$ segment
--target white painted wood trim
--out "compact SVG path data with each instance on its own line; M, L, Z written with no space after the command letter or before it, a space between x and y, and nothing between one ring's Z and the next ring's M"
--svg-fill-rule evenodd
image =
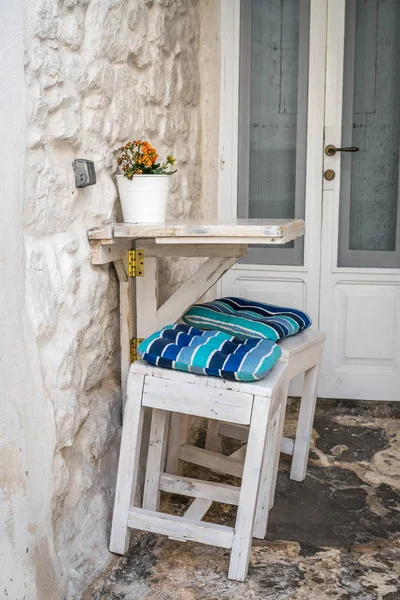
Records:
M220 422L219 432L220 436L224 436L228 437L245 442L247 442L248 436L249 427L235 424ZM292 438L282 437L281 446L280 452L284 454L293 455L294 448L295 442Z
M92 264L107 264L124 258L125 254L131 249L133 244L132 240L119 240L119 241L107 244L102 243L102 240L90 240L91 258Z
M286 437L282 437L281 445L281 449L280 452L287 455L293 455L294 451L295 440Z
M158 243L154 240L140 240L138 243L143 250L146 257L182 257L186 258L195 257L242 257L246 255L247 251L247 240L245 244L230 243L225 245L220 243L216 244L208 240L200 245L192 242L192 239L186 243L178 243L174 240L167 244L165 237L162 244L157 237Z
M159 329L169 324L174 323L186 312L188 308L202 297L237 260L237 256L228 258L224 257L213 257L207 259L192 276L173 293L157 311L157 322L156 329Z
M235 238L279 238L289 235L291 231L300 232L304 224L302 219L278 219L218 218L210 220L183 220L167 221L162 224L156 223L152 224L128 223L114 223L111 227L112 238L110 238L109 226L88 231L89 240L100 240L101 244L110 245L119 240L157 239L159 243L168 243L176 244L188 238L208 238L208 243L216 243L219 238L232 238L231 243L236 243Z
M238 458L230 456L226 456L204 449L195 447L188 444L183 444L180 448L179 456L181 460L207 468L216 472L224 473L241 478L243 471L243 460L241 456Z
M160 496L159 486L160 478L164 470L166 451L167 434L169 423L169 412L153 409L152 414L148 451L143 500L143 508L150 510L159 510Z
M140 403L144 380L143 376L130 373L128 384L128 396L125 411L119 460L112 524L110 544L110 551L120 554L124 554L128 550L130 534L128 527L128 513L130 506L131 498L135 496L135 491L138 474L139 460L143 422L143 410Z
M166 492L197 498L235 505L239 502L240 487L218 483L163 473L160 478L159 489Z
M138 338L146 338L157 330L158 279L157 258L151 257L145 261L145 272L144 277L135 277L136 293L136 334Z
M243 581L247 575L250 553L258 492L260 482L261 470L267 434L271 399L255 396L253 403L253 409L243 473L240 496L231 553L228 577L234 580Z
M304 480L307 472L307 468L313 425L317 396L317 388L320 363L309 369L305 374L304 381L303 394L301 400L297 426L296 435L294 443L293 455L290 475L290 479L300 482Z
M205 449L215 452L222 453L222 439L219 433L220 422L215 420L209 419L207 425L206 437L205 444Z
M188 435L189 420L189 416L174 412L170 415L170 425L168 439L167 456L166 473L177 475L181 473L181 464L179 460L179 451L182 444L186 443Z
M119 281L119 285L120 333L120 354L121 368L120 366L121 377L122 415L125 407L128 377L130 366L130 339L134 337L136 328L134 308L135 297L133 293L133 280L127 277L127 257L125 256L123 260L118 260L113 263L115 267Z
M200 388L211 388L215 390L222 390L247 394L252 397L255 394L270 397L272 392L272 388L278 383L283 373L287 368L286 363L280 361L266 377L258 381L248 383L244 382L232 381L214 377L208 377L171 369L164 369L149 364L142 360L139 360L131 365L131 372L149 376L150 378L176 382L189 383L195 385Z
M269 244L281 245L298 238L304 235L304 229L302 224L297 226L297 231L294 231L281 236L271 237L260 236L258 237L238 236L234 238L234 243L243 245L247 243L264 245ZM182 245L189 244L196 244L201 245L209 243L207 238L199 237L177 237L173 238L155 238L156 243L165 246L176 243L177 242ZM232 237L228 236L220 236L213 238L215 244L227 245L233 243Z
M197 416L246 424L250 422L252 396L244 393L206 387L201 387L188 383L181 382L178 386L175 382L156 378L146 377L143 394L143 405L155 408Z
M224 422L219 423L219 432L220 436L223 436L242 441L247 443L248 436L249 426L243 425Z
M279 449L276 447L279 442L279 426L282 414L282 406L280 406L270 421L268 428L265 449L263 455L259 487L257 497L256 513L254 523L253 536L258 539L265 539L267 528L271 489L273 483L274 469L277 455L279 459Z
M237 214L237 167L238 145L239 95L239 65L240 43L240 0L220 0L220 18L221 30L220 34L221 62L220 107L219 130L219 147L220 165L218 181L218 215L222 218L234 218Z
M198 522L173 515L137 508L131 508L128 517L128 527L133 528L174 537L183 538L189 541L200 542L218 547L231 548L233 536L233 529L229 527L207 523Z
M192 503L187 510L184 515L186 519L190 520L201 521L212 505L212 501L200 498L196 498Z
M195 521L200 522L208 511L212 505L212 501L200 498L196 498L191 504L187 510L184 514L185 520ZM175 536L169 536L167 538L175 541L186 542L186 539Z

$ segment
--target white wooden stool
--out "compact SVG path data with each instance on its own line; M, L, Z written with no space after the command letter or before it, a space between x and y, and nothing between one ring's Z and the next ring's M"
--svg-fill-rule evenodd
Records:
M304 379L295 439L282 437L281 452L293 456L291 466L290 479L301 482L305 479L310 446L317 395L318 375L326 334L309 329L294 336L283 339L279 344L282 350L282 354L279 362L287 364L289 381L299 375L304 373ZM248 436L248 426L210 420L208 423L205 448L217 452L221 452L221 437L225 436L245 442ZM171 420L167 467L169 472L176 473L180 472L179 458L182 453L178 448L186 443L188 423L187 417L174 414ZM218 472L233 474L231 470L222 471L218 468ZM271 494L270 509L275 495ZM281 425L283 430L284 419L282 419ZM230 456L238 457L236 453Z
M229 579L243 581L247 574L252 536L265 538L270 494L274 489L281 441L279 435L286 406L288 382L286 363L278 363L267 377L258 382L242 383L153 367L139 360L131 365L123 426L110 545L110 550L123 555L128 549L131 528L167 535L173 539L195 541L231 549ZM169 415L177 413L203 417L233 424L250 426L245 457L228 457L186 444L180 447L180 459L188 460L196 454L199 464L224 470L226 461L231 462L231 470L243 477L241 487L182 477L164 472ZM152 418L143 496L142 507L132 505L131 497L136 499L144 408L152 408ZM213 501L239 505L234 528L201 521ZM183 517L174 516L159 512L160 490L185 495L195 499ZM264 500L257 505L258 496Z

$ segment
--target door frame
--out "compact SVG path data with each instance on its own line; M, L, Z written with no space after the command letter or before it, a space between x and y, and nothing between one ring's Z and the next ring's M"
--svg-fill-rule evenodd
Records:
M319 310L318 304L320 280L320 251L322 204L322 182L325 85L325 72L326 54L321 48L326 49L328 0L311 0L310 11L309 82L308 107L308 115L312 115L307 124L306 197L305 219L306 233L304 243L304 262L303 266L279 265L261 265L241 264L234 266L236 271L264 273L265 277L274 277L283 272L284 276L305 280L307 300L305 308L311 315L316 326L318 326ZM240 13L241 3L248 0L220 0L221 79L220 94L219 149L218 204L218 218L237 218L237 191L238 171L237 162L239 138L239 67L240 45Z

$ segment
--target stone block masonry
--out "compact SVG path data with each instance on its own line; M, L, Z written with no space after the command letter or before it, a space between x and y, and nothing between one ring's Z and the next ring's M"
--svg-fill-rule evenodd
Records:
M53 508L54 545L58 561L60 597L77 599L86 584L108 563L109 518L112 506L116 472L121 407L118 368L118 288L113 267L92 267L89 263L89 248L86 235L87 228L111 222L120 215L114 176L116 170L115 150L128 140L141 137L150 141L163 157L167 151L177 157L178 173L174 176L169 207L170 218L201 217L201 128L199 56L199 2L195 0L25 0L25 68L27 104L27 152L25 170L24 232L26 247L26 297L30 321L35 333L44 389L53 408L54 419ZM98 182L95 186L79 190L75 188L71 162L78 157L95 161ZM188 276L188 267L180 262L162 265L163 297L168 295L179 278Z

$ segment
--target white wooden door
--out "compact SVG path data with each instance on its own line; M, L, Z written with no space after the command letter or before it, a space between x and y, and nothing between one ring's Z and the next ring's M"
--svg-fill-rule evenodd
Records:
M326 26L327 11L326 0L222 0L222 45L223 49L220 129L221 163L219 198L219 213L221 217L265 217L305 218L306 238L284 248L252 248L246 261L235 266L223 279L221 292L225 295L235 295L303 309L310 314L314 322L318 322L319 302L321 206L322 183L325 68ZM291 391L297 393L296 384Z
M319 392L320 397L400 400L400 227L399 223L400 71L400 3L396 0L222 0L222 71L220 136L221 164L219 195L219 215L226 216L300 217L306 220L305 242L286 248L252 249L248 259L235 267L223 280L221 292L302 308L310 314L314 323L328 333ZM357 153L336 152L331 158L324 153L324 145L361 147ZM334 172L335 178L329 182L321 176L326 169Z
M396 0L328 0L328 23L325 119L325 145L333 144L337 147L359 147L358 152L337 152L331 158L324 153L324 170L332 170L335 174L334 180L323 182L323 211L321 249L320 327L328 333L319 394L328 397L382 400L400 400L400 228L399 185L400 111L400 3Z

